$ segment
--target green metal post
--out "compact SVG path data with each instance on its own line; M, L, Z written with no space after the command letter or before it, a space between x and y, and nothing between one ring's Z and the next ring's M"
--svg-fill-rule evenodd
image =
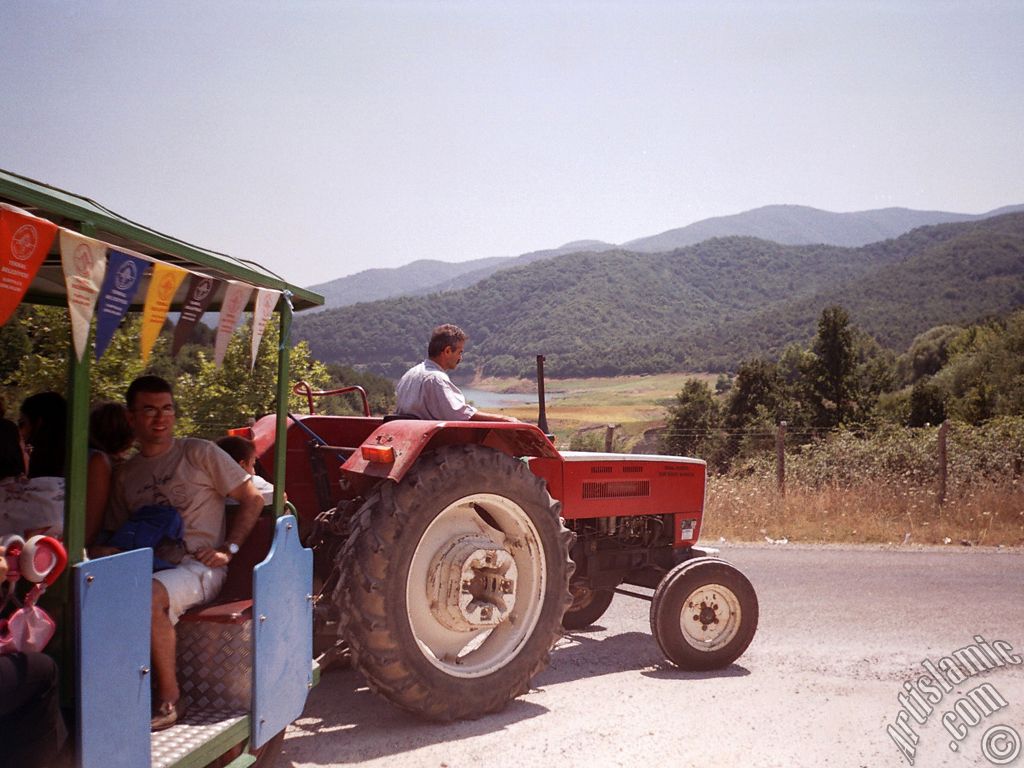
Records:
M290 388L290 331L292 316L291 294L286 290L282 295L278 356L278 380L274 464L274 490L273 505L277 516L283 515L283 497L285 485L285 465Z
M88 349L84 351L81 362L76 356L73 339L68 340L68 415L65 478L65 521L64 538L70 564L78 564L85 557L86 494L88 455L88 427L90 404L90 361ZM82 223L82 235L96 237L95 227L88 223Z
M87 350L81 361L77 360L72 339L69 343L68 423L66 457L65 520L64 537L70 564L76 564L84 560L86 512L86 492L88 453L88 421L90 405L89 356Z

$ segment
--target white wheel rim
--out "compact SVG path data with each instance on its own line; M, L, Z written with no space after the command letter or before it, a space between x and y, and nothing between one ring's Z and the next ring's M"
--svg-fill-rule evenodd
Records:
M728 588L718 584L701 585L688 595L682 604L679 621L682 636L689 645L698 650L705 652L717 651L730 643L738 635L742 618L740 603L734 592Z
M421 652L434 666L455 677L471 678L487 675L507 665L519 653L532 634L543 608L547 572L545 558L538 531L524 510L508 498L493 494L473 494L453 502L437 515L424 532L414 552L407 579L406 601L410 627ZM470 605L465 590L456 589L458 577L481 573L484 552L490 556L489 562L505 576L488 580L492 589ZM504 600L499 594L503 581ZM478 509L491 519L485 521ZM480 610L481 601L489 610Z

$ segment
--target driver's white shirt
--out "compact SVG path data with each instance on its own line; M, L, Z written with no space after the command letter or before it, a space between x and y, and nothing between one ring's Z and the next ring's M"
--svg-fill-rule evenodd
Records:
M469 420L478 411L475 407L468 404L460 390L450 379L446 372L432 360L428 359L408 370L400 380L396 388L396 412L415 416L422 419L460 421Z

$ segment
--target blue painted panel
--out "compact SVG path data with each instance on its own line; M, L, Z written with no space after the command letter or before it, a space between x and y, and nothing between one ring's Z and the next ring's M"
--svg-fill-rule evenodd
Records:
M273 543L266 559L253 570L253 629L254 651L253 692L253 746L258 748L302 714L312 677L312 550L302 547L299 539L297 522L295 516L288 515L277 519Z
M81 563L74 567L74 575L77 658L77 685L79 709L76 742L80 768L137 768L150 765L150 626L152 583L152 550L145 548Z

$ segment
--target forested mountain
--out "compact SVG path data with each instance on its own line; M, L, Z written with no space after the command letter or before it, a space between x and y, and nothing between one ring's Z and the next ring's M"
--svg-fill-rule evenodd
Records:
M920 229L899 239L862 248L871 262L901 254L897 259L859 278L843 280L780 306L767 306L718 334L730 363L735 353L746 358L764 351L775 354L788 342L802 341L823 307L839 304L850 308L857 325L888 347L903 351L922 330L947 323L968 323L986 316L999 316L1024 305L1024 212L1001 216L975 224L945 225Z
M681 228L624 243L622 248L634 251L651 253L671 250L712 238L738 235L754 237L784 244L795 245L822 243L852 247L856 247L896 237L921 226L977 220L1024 210L1024 206L1010 206L978 215L933 211L922 211L903 208L890 208L856 212L838 213L797 205L769 205L734 215L709 218Z
M719 238L664 253L646 254L621 250L566 255L499 272L462 291L360 304L295 318L296 337L308 339L314 355L324 361L364 366L395 377L423 355L430 329L439 322L456 322L472 335L464 367L495 375L523 375L532 372L535 354L546 354L550 376L607 375L675 370L725 370L754 355L777 355L789 341L807 341L823 306L841 302L857 325L901 351L917 333L941 323L963 323L1024 305L1024 212L973 222L925 227L896 239L857 248L818 245L788 246L752 238Z
M716 237L748 236L790 245L819 243L855 247L901 235L917 227L938 223L978 220L1009 212L1024 210L1024 206L1010 206L980 215L892 208L850 213L834 213L805 206L772 205L729 216L711 218L649 237L633 240L618 246L595 240L574 241L557 248L537 251L514 257L494 257L455 263L432 260L419 260L397 268L371 269L309 287L325 297L325 305L310 312L402 295L422 295L468 287L499 271L571 253L600 252L616 249L647 253L669 251Z
M452 263L435 260L418 260L397 268L378 268L365 270L355 274L309 287L325 297L325 306L308 311L315 312L330 307L344 306L363 301L374 301L396 295L413 294L427 286L446 283L455 279L458 275L502 264L507 260L503 256L457 263Z
M514 257L498 257L477 259L453 264L436 260L418 260L402 267L372 269L309 287L325 297L324 305L308 311L317 312L330 308L404 295L418 295L455 290L471 285L498 271L573 252L609 250L616 247L599 241L589 240L570 243L558 248L533 252Z

